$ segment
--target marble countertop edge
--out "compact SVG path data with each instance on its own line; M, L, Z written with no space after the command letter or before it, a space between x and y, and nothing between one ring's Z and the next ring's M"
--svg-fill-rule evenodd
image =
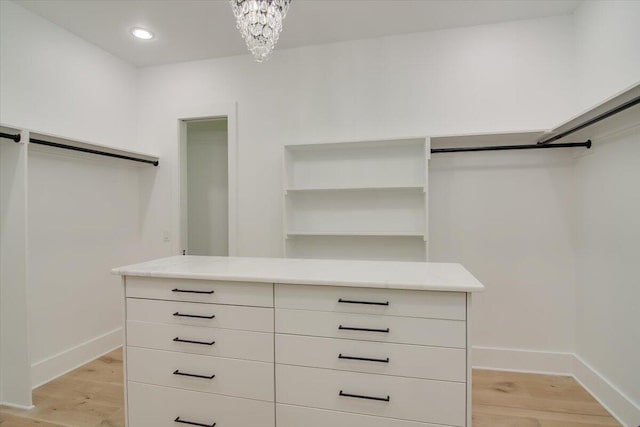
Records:
M124 276L149 277L169 279L186 279L307 285L318 286L348 286L353 287L432 291L479 292L484 291L484 286L461 265L452 263L382 262L333 260L310 260L275 258L207 257L187 256L175 256L113 269L111 273ZM244 273L245 270L258 270L254 273Z

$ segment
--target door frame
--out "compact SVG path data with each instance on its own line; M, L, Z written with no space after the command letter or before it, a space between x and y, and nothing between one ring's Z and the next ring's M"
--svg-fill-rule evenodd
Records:
M179 234L180 253L188 248L187 181L186 171L187 151L187 121L200 121L227 118L228 178L228 256L237 256L237 176L238 166L237 161L238 155L237 102L211 105L201 110L186 114L178 118L178 150L179 186L178 190Z

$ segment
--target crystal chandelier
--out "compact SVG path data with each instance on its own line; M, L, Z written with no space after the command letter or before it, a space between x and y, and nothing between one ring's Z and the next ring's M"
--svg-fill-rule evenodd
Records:
M237 22L237 26L246 42L248 49L253 55L257 62L262 62L267 59L278 40L282 28L282 24L292 0L230 0Z

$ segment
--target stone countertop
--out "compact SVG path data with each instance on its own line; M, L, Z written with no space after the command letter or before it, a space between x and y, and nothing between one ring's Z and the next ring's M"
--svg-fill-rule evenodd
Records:
M175 256L112 269L113 274L128 276L231 281L295 284L419 290L465 292L476 292L484 290L484 286L460 264L452 263L368 261L273 258L194 256Z

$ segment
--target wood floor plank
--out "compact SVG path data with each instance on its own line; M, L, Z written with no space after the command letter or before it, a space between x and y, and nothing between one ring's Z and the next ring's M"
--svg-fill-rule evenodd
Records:
M473 370L473 427L611 427L620 425L598 402L571 377L482 370ZM35 409L26 411L13 408L0 407L0 427L124 427L124 413L122 351L116 350L33 391Z
M33 403L37 406L33 409L25 411L10 408L6 411L15 416L20 416L34 420L46 421L60 425L69 426L93 426L110 417L121 409L120 407L106 405L90 399L77 401L72 399L68 399L63 397L52 396Z
M473 427L610 427L612 424L606 424L586 422L566 421L568 420L559 421L540 419L532 417L524 417L511 414L507 415L488 414L478 411L473 413Z
M0 426L5 427L61 427L57 424L53 424L45 421L39 421L12 415L7 413L4 408L0 408Z
M621 426L618 422L610 416L589 415L555 412L549 412L532 409L516 408L494 405L484 405L473 403L473 413L479 415L487 415L506 416L516 418L527 418L537 420L540 426L552 425L552 423L561 423L565 425L569 423L573 423L602 426Z
M110 416L102 420L97 424L93 427L125 427L124 416L124 407L118 411L114 413Z
M544 411L609 416L608 412L570 376L561 376L480 370L473 370L473 403L495 405L498 401L500 406L533 409Z
M472 418L473 427L540 427L540 424L538 420L534 418L519 417L502 415L478 413L474 412Z
M33 391L33 398L36 405L40 402L44 402L51 397L56 397L78 402L92 400L109 406L120 407L124 407L124 389L123 384L103 383L95 382L63 377L58 381L51 382Z
M124 395L122 367L122 350L116 350L40 387L33 392L33 401L35 408L28 410L2 407L2 413L15 418L19 417L27 425L49 425L74 427L115 426L119 427L124 426ZM7 424L13 426L14 420Z
M74 379L78 379L103 383L118 384L123 384L123 371L122 350L116 350L93 361L71 372L63 377Z

